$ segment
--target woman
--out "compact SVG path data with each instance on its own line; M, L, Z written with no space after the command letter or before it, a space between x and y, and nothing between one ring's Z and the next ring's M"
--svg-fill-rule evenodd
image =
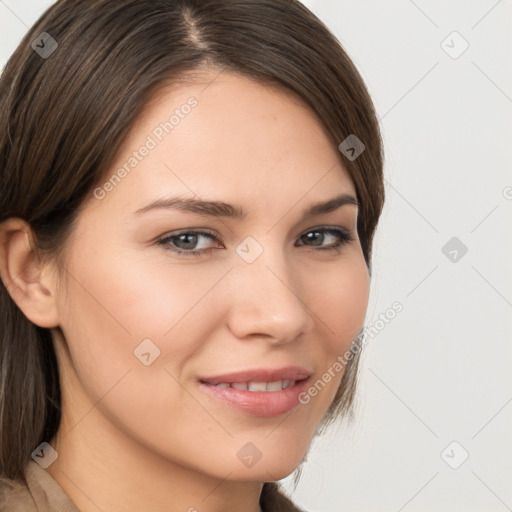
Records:
M301 466L312 438L338 417L351 415L371 273L371 244L384 201L381 139L373 105L360 75L336 39L312 13L296 0L59 0L35 24L9 60L0 80L1 123L0 128L0 232L1 316L0 465L2 510L142 511L299 511L276 483Z

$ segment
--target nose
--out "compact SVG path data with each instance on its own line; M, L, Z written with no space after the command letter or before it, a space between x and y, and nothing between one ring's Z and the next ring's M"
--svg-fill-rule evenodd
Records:
M259 338L266 338L274 344L284 344L292 341L312 330L314 325L313 312L301 294L304 287L297 275L286 261L282 253L277 251L272 255L269 250L265 250L253 263L247 263L241 259L236 262L235 267L228 275L229 287L228 293L231 298L228 319L228 325L232 333L240 339Z

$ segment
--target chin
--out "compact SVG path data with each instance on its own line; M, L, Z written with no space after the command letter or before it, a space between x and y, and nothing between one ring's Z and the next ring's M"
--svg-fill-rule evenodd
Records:
M261 460L254 468L238 469L230 474L229 480L233 481L248 482L264 482L277 481L285 478L294 472L299 464L268 464L264 465Z
M288 450L277 450L273 451L268 448L262 453L259 460L254 459L245 461L243 456L240 464L233 467L232 460L228 462L227 472L231 471L230 480L247 481L257 481L261 482L282 480L294 472L301 463L305 455L305 450L299 452L296 447L290 446Z

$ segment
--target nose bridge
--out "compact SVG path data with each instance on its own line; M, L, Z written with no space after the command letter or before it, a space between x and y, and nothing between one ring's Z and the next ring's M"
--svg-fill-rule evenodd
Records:
M280 245L270 241L271 237L267 237L265 245L251 237L247 237L236 249L235 267L230 274L232 300L231 304L230 327L233 333L241 338L251 334L267 335L282 343L289 341L312 328L312 318L301 294L301 287L294 278L293 269Z

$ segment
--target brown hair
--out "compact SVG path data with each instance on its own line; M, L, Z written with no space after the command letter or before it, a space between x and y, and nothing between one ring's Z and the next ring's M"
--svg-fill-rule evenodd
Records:
M370 277L372 240L384 202L382 142L375 110L362 78L336 38L319 19L297 0L60 0L47 10L28 32L7 63L0 80L0 222L12 217L24 219L32 228L36 253L59 260L84 201L102 180L128 132L153 95L168 83L175 83L206 63L268 84L283 87L303 99L315 112L335 146L354 133L367 148L354 160L338 152L354 183L360 207L356 224ZM0 476L15 479L22 478L24 468L36 446L53 438L57 432L61 418L59 372L50 331L29 322L8 293L9 283L0 283ZM360 350L356 350L346 367L342 382L323 424L352 412ZM51 55L40 55L31 44L45 31L59 44ZM46 39L47 50L52 48L50 40Z

